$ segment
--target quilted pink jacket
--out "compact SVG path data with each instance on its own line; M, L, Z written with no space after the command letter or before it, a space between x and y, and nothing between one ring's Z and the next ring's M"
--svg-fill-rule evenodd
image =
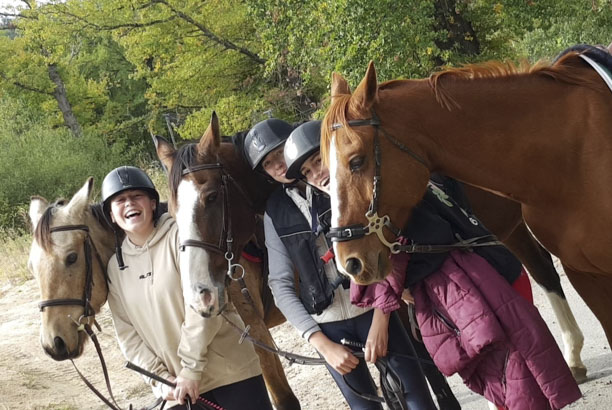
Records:
M440 270L421 281L412 289L417 317L424 343L439 369L448 376L458 372L468 387L498 405L509 409L528 410L559 409L579 399L581 393L552 335L536 308L517 293L510 286L484 259L474 253L453 251Z

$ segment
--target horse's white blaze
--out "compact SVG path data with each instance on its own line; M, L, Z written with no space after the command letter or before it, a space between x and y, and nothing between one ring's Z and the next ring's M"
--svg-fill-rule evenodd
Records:
M177 191L177 206L176 219L181 242L189 239L194 240L202 240L197 228L195 211L198 203L198 192L194 182L187 180L183 180L179 185ZM200 248L186 247L180 258L180 268L182 280L184 296L187 301L194 301L198 299L199 292L196 287L199 284L210 285L203 280L206 278L199 274L202 270L202 268L207 269L209 262L208 251Z
M338 164L336 146L335 133L332 137L330 144L329 158L330 188L329 190L331 207L331 218L332 226L336 227L339 226L340 204L337 177L337 168ZM338 258L335 258L337 267L340 272L347 274L347 272L341 264ZM338 256L337 242L333 242L334 253Z

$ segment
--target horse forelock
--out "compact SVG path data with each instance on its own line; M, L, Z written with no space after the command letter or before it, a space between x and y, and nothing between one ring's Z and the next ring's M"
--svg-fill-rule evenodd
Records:
M66 201L63 199L58 199L53 203L48 206L43 213L34 231L34 236L35 240L39 245L45 252L49 252L53 243L51 236L51 221L54 215L58 209L66 204Z
M195 164L197 158L196 145L195 143L189 143L182 146L175 152L173 164L169 174L169 189L171 198L170 198L172 206L175 207L177 203L178 188L183 178L183 171L187 168Z
M338 147L348 143L364 145L363 137L350 126L348 117L352 114L351 109L351 94L333 96L331 104L322 122L321 131L321 142L320 146L321 156L325 165L329 167L330 161L330 145L332 142ZM335 124L341 125L342 133L334 132ZM367 119L365 118L353 118L356 119Z

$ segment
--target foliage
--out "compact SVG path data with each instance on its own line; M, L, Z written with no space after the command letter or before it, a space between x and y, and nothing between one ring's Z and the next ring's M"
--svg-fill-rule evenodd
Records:
M22 227L20 216L30 194L42 194L52 198L73 193L89 174L99 178L114 165L125 163L147 164L151 157L150 133L168 135L164 116L171 115L179 135L185 139L198 139L207 127L213 109L219 115L223 134L232 135L271 115L294 122L322 115L328 93L330 75L334 70L343 74L354 88L360 80L370 59L375 62L380 80L425 77L438 68L495 59L551 59L563 49L576 43L607 44L612 40L612 2L608 0L432 0L206 0L53 0L46 2L22 2L32 7L0 15L0 141L5 147L0 155L0 172L6 176L0 189L0 227ZM69 110L81 127L83 138L74 138L67 131ZM68 107L60 104L61 84Z
M48 128L48 121L42 120L20 100L9 100L5 98L0 100L0 144L4 147L0 152L0 175L4 176L0 189L0 226L13 229L23 229L26 225L24 218L26 208L32 195L39 195L51 200L61 197L69 197L81 187L89 176L94 176L98 182L111 169L119 165L135 161L140 147L127 148L125 144L117 143L110 145L96 134L85 134L82 138L76 139L64 128Z

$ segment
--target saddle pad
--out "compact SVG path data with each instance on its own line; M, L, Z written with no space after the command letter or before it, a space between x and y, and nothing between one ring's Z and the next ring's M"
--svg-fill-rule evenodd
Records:
M589 64L602 78L606 84L612 92L612 74L608 68L598 63L589 57L583 54L578 55Z

